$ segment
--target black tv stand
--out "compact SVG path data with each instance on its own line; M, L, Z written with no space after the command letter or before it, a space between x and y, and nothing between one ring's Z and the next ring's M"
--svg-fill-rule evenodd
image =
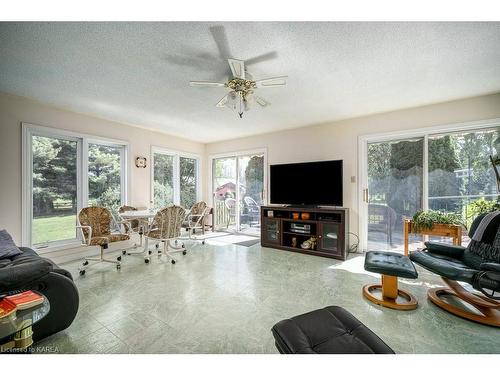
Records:
M347 258L348 208L331 208L279 206L262 206L261 211L261 240L262 246L308 254L344 260ZM316 238L316 248L303 249L300 245L312 238Z

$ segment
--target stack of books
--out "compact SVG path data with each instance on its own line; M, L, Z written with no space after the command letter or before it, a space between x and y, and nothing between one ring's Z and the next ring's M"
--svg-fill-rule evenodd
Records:
M44 299L44 296L36 292L32 291L27 291L17 294L0 296L0 319L9 318L15 319L15 314L17 310L23 310L28 309L43 303Z

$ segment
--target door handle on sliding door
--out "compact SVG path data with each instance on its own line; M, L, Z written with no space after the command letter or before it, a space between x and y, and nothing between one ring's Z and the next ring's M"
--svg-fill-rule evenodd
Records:
M363 201L367 203L369 202L369 192L368 188L364 188L366 189L363 189Z

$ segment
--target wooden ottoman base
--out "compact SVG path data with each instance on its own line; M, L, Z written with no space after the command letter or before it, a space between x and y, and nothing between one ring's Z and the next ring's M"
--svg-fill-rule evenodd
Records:
M386 307L399 310L412 310L417 308L418 304L416 297L405 291L398 289L398 279L396 276L382 275L382 284L368 284L363 287L363 294L365 298L376 304ZM382 299L381 299L373 294L374 290L382 290ZM398 295L406 300L405 302L398 302L397 299Z

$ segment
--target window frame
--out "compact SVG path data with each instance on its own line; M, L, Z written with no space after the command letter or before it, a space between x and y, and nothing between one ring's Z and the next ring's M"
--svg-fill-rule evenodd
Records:
M80 236L75 227L75 238L68 240L59 240L49 242L47 246L35 247L32 243L33 203L33 161L32 136L38 136L49 137L77 141L77 212L88 205L88 160L88 147L89 143L107 145L120 147L121 191L121 200L124 205L127 201L129 188L128 184L129 168L128 158L129 144L127 141L102 137L51 127L22 122L22 203L22 246L30 247L40 254L63 249L72 248L81 244Z
M202 185L201 180L201 155L194 153L185 152L154 145L152 144L150 152L150 206L154 208L154 153L172 156L174 157L173 166L173 204L180 205L180 157L187 158L196 160L196 166L195 170L196 174L196 201L199 202L202 197L202 193L201 189ZM186 209L190 209L192 207L185 207Z

